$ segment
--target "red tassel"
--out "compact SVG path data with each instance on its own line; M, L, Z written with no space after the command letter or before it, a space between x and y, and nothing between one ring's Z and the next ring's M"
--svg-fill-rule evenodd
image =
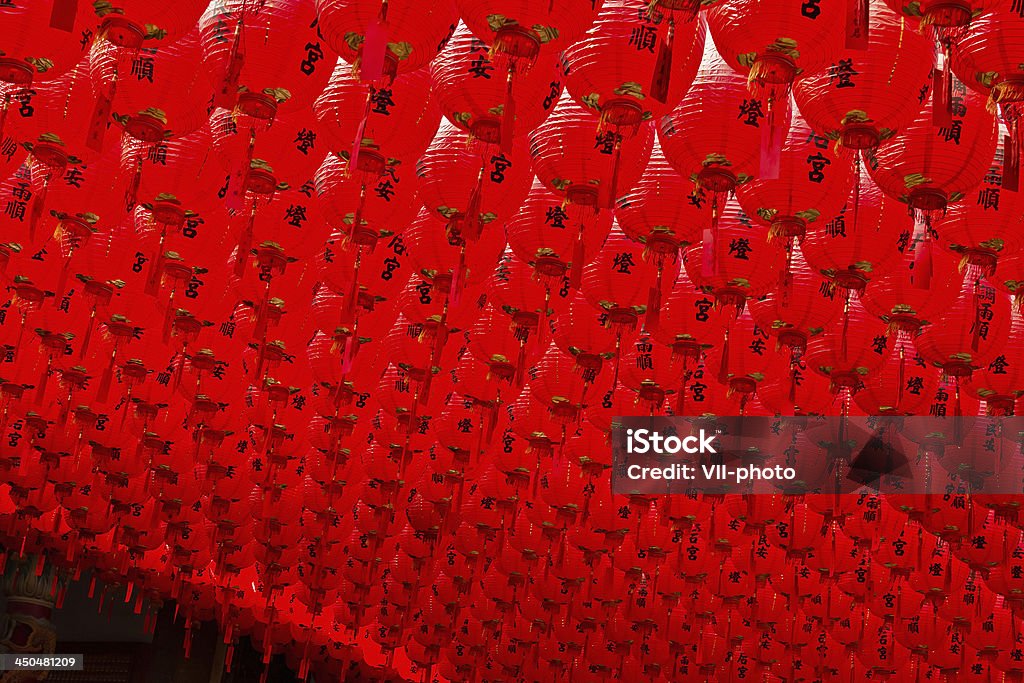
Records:
M235 276L242 277L247 267L252 244L255 218L256 214L256 204L254 200L248 223L240 235L238 244L236 250L236 257L234 267Z
M137 202L138 193L140 186L143 167L143 159L140 154L136 161L135 169L132 180L125 194L125 202L126 212L131 212Z
M484 168L482 164L481 166L476 184L470 196L464 218L464 222L462 232L462 236L465 240L474 241L479 238L482 232L483 225L480 218L484 178Z
M245 57L243 40L244 36L244 7L236 25L232 45L224 78L216 94L216 104L223 108L232 109L236 103L241 72L245 62Z
M729 329L727 328L724 333L723 342L721 363L719 368L718 381L723 384L727 384L729 379L730 338Z
M359 277L361 265L362 247L360 247L357 252L355 264L352 276L352 284L350 289L344 302L343 317L342 321L345 325L354 327L357 317L356 311L360 292Z
M932 247L930 219L926 218L924 228L924 234L915 247L914 266L914 271L911 275L915 288L924 289L930 288L930 282L932 274Z
M352 366L355 353L356 341L355 334L346 337L341 357L341 371L344 376L351 371Z
M703 229L702 240L702 251L701 272L703 277L710 277L714 275L717 269L717 264L715 256L715 234L717 231L712 227L708 227Z
M1020 181L1021 144L1019 132L1019 122L1014 120L1009 123L1009 135L1003 138L1004 158L1002 181L1001 187L1006 190L1014 192L1019 191Z
M34 239L37 231L37 228L42 218L49 186L49 175L47 175L43 182L43 186L39 192L37 192L33 200L30 217L29 232L31 238Z
M382 78L388 40L387 18L388 0L383 0L378 19L367 27L361 53L360 79L364 82L376 82Z
M372 100L376 90L374 86L370 85L368 91L366 100L364 106L363 114L353 141L353 145L346 168L346 173L350 175L358 170L359 159L362 147L364 135L370 112Z
M101 377L101 381L97 393L97 400L102 403L105 403L109 395L109 392L113 376L113 366L114 362L113 357L109 366L105 369Z
M791 366L789 394L789 401L795 408L797 400L797 380L798 366L796 362L792 362Z
M899 356L898 375L897 379L898 385L898 389L896 405L897 413L901 406L904 394L905 386L905 346L901 342L899 349Z
M161 244L158 252L151 265L144 292L150 296L157 296L163 275L165 260L164 252Z
M501 128L501 151L506 154L511 154L513 145L516 110L515 100L513 91L516 61L512 61L509 65L507 78L506 91Z
M761 127L761 141L759 179L768 180L775 180L779 178L781 161L781 152L786 131L784 126L780 124L777 108L779 103L770 103L766 126ZM788 91L782 106L788 111ZM786 121L787 117L783 115L782 120Z
M658 284L654 287L650 287L645 322L645 327L647 332L653 332L658 329L660 321L661 295L661 283L659 278Z
M235 167L228 181L228 188L226 200L226 207L233 212L240 212L244 207L244 200L246 193L246 185L247 177L251 167L256 139L256 128L249 128L249 143L246 154L242 162Z
M605 191L602 204L604 208L614 209L616 200L618 196L618 192L619 176L621 163L621 135L616 132L616 144L615 144L611 177L607 188L601 188Z
M841 346L840 350L841 354L840 358L844 361L847 359L848 351L848 336L850 305L850 294L848 289L846 295L843 314L843 325L841 333Z
M978 279L974 284L974 301L975 315L972 327L972 337L971 348L975 353L978 351L980 343L980 334L982 326L982 316L983 310L981 304L981 290Z
M870 9L870 0L847 0L846 50L867 50L869 41Z
M932 125L940 127L949 127L952 123L952 107L951 97L952 79L948 40L944 42L941 58L941 67L937 64L933 71L932 94Z
M573 248L572 261L570 265L570 287L575 290L579 289L581 282L584 265L586 251L585 250L586 245L584 237L584 225L581 223Z
M466 266L466 248L464 243L460 251L459 260L453 272L449 292L449 302L456 307L461 301L461 295L464 287Z
M651 90L651 97L662 103L667 103L672 67L675 28L674 15L670 13L668 19L667 37L661 43L652 79Z
M69 32L73 31L78 8L78 0L54 0L50 20L50 27L59 30Z
M104 140L112 112L112 106L116 85L116 80L111 87L109 93L101 93L97 96L86 138L86 146L93 151L102 152Z
M3 140L3 133L5 129L9 108L11 96L8 92L4 97L2 108L0 111L0 140Z
M36 402L37 405L41 405L44 399L51 366L52 359L48 356L46 365L39 380L39 384L37 389Z

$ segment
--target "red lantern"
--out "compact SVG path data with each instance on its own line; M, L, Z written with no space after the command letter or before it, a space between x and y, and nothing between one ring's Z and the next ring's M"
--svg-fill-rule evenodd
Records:
M473 35L464 25L460 24L449 43L430 65L431 85L444 115L454 125L491 144L500 144L502 151L509 155L514 149L514 139L534 129L551 114L562 93L566 67L558 54L546 52L538 58L538 63L529 69L511 67L506 78L502 78L496 63L491 60L493 49Z
M996 150L998 128L992 115L987 112L983 97L968 91L961 82L954 80L952 87L957 104L957 115L948 126L933 125L931 110L927 109L911 124L867 155L867 165L873 179L886 194L907 204L914 210L929 213L941 211L963 198L981 182Z
M509 245L518 257L532 266L539 277L550 285L559 287L559 297L570 297L572 273L581 274L584 266L595 258L611 229L612 217L608 212L600 212L594 217L588 208L569 203L536 180L518 212L506 221L505 226Z
M871 373L879 368L891 349L884 325L868 312L858 300L847 294L842 319L809 339L806 356L808 366L831 379L835 388L855 389Z
M1019 310L1011 313L1011 323L1006 347L998 349L998 353L987 365L983 365L973 373L965 388L967 392L986 402L991 414L1013 414L1015 399L1024 393L1024 368L1019 368L1017 360L1022 352L1021 348L1024 343L1024 317Z
M199 19L199 27L207 69L215 83L215 103L220 107L237 109L248 116L272 122L278 111L304 112L323 89L331 74L335 59L327 42L320 34L314 0L269 0L253 7L243 0L226 0L221 3L210 4Z
M360 82L349 63L339 60L326 87L314 103L313 110L319 124L318 129L327 139L331 152L351 152L354 146L368 145L386 154L399 156L410 162L425 150L436 131L440 118L440 112L434 95L431 91L429 72L420 70L398 77L388 88L378 88Z
M529 159L522 148L517 148L509 156L481 140L475 140L457 128L444 121L437 136L416 164L416 175L419 182L419 197L431 215L451 226L451 231L472 242L494 221L500 222L512 214L529 192L530 178Z
M423 67L443 49L455 30L458 18L454 4L449 0L433 3L420 3L412 0L315 0L318 19L318 33L324 37L332 49L357 70L360 81L374 83L384 78L389 82L399 74L413 73Z
M974 369L987 366L1005 345L1011 326L1011 312L1009 296L997 291L983 279L978 272L969 270L961 286L958 296L932 324L926 327L915 340L918 350L925 360L941 367L945 374L956 377L969 377Z
M1011 191L1004 185L1008 173L1006 159L1011 151L1000 144L979 188L968 196L964 203L955 205L935 225L940 245L961 255L961 264L977 265L988 277L997 271L999 256L1016 254L1024 243L1021 237L1021 216L1024 212L1024 193Z
M880 0L871 0L863 5L867 11L866 44L853 49L848 46L832 65L814 74L808 74L794 83L794 96L801 113L818 133L840 142L841 147L856 151L873 148L913 122L921 108L920 96L930 85L930 71L933 47L903 19Z
M702 226L711 219L700 211L705 201L699 190L692 190L692 184L677 173L668 163L663 154L659 144L655 142L651 156L643 175L629 193L618 198L615 213L619 225L625 234L644 245L649 253L678 256L680 247L696 243L702 234ZM686 202L679 199L688 195Z
M564 54L567 66L567 87L577 102L598 112L603 122L615 126L639 125L639 121L663 115L683 98L695 75L703 53L704 41L703 25L698 21L686 21L677 27L674 14L639 0L606 0L594 25L583 38L568 48Z
M803 237L809 229L816 228L838 214L846 202L849 195L853 178L848 160L833 154L829 147L828 139L814 133L799 115L794 114L788 133L782 147L778 163L779 172L774 179L757 178L737 188L737 197L745 212L757 222L769 227L768 239Z
M860 291L871 281L890 272L911 244L914 234L903 207L885 194L872 182L865 169L860 167L858 180L845 206L818 229L810 231L800 246L810 266L830 279L843 289ZM927 281L923 281L922 288L927 289Z
M527 0L500 0L496 2L487 2L483 0L455 0L459 13L472 32L487 43L495 45L495 51L510 59L537 54L542 49L553 51L567 46L578 40L593 23L599 13L603 1L575 0L546 6Z
M857 405L868 415L927 415L927 410L938 386L938 376L918 353L909 339L896 339L894 349L886 358L882 367L866 379L854 396Z
M688 93L671 112L662 118L658 125L659 140L667 160L684 177L697 184L697 197L704 200L704 189L716 195L733 191L737 185L746 182L758 173L757 151L765 121L765 103L748 92L746 80L722 59L711 40L706 40L701 64Z
M0 29L6 37L3 56L0 60L0 81L22 87L56 78L68 71L79 61L87 46L87 41L81 41L79 37L88 22L84 12L76 13L76 7L60 0L45 1L21 4L10 3L0 9ZM6 94L5 99L5 110L10 104L11 94Z
M817 333L836 320L841 312L841 306L835 301L835 291L826 280L809 268L803 257L802 249L794 243L789 249L786 268L786 276L777 289L769 291L763 298L751 300L749 305L751 314L759 327L777 339L777 344L783 344L794 349L805 349L808 336Z
M742 307L747 299L758 298L778 284L780 271L784 271L784 252L769 243L766 229L754 225L735 200L730 200L725 206L717 225L704 229L702 243L686 248L684 264L692 282L700 288L714 295L718 304Z
M549 188L565 196L571 203L602 208L612 208L616 199L640 178L650 154L653 141L653 130L647 122L638 123L639 129L635 135L629 136L610 130L598 131L596 140L597 119L563 94L551 116L531 133L529 146L534 168L538 178Z
M198 29L193 29L173 42L160 40L140 53L132 51L129 58L118 44L103 40L95 41L90 52L88 65L95 92L111 100L112 117L132 138L156 146L168 139L190 133L206 123L212 86L203 65L203 53Z
M941 250L933 253L930 272L925 278L918 252L926 247L924 241L919 239L903 249L898 265L889 272L872 279L859 298L869 311L889 324L890 332L916 333L921 326L934 321L948 305L949 300L956 295L962 277L957 267L956 259L949 253ZM906 242L903 236L899 244Z

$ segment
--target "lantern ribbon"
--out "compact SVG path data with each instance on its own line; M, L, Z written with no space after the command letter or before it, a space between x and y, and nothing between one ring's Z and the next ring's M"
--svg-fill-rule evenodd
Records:
M49 24L51 28L68 32L73 31L78 8L78 0L54 0Z
M668 19L667 35L660 45L651 85L651 97L662 103L667 103L672 67L675 30L674 14L670 13Z
M847 0L846 49L862 51L868 49L870 18L870 0Z
M367 27L361 52L360 77L363 82L376 82L382 78L388 42L387 14L388 10L388 0L383 0L377 19Z
M516 60L509 62L505 99L502 115L502 119L500 135L500 146L503 153L511 156L513 149L514 130L516 114L516 106L514 94L514 79L516 67Z

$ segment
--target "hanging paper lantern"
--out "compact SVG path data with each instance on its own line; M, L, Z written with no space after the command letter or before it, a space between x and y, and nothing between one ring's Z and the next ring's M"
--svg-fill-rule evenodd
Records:
M705 41L702 61L687 96L658 123L659 140L667 159L680 174L697 185L697 196L704 200L704 190L717 194L731 192L738 184L746 182L758 172L758 147L766 121L766 103L748 92L746 80L723 60L709 36Z
M749 312L745 311L728 326L725 339L707 354L706 370L721 383L727 386L730 393L739 393L747 397L755 392L758 385L774 374L781 374L780 370L788 364L786 357L777 353L770 343L767 331L756 325Z
M844 289L861 291L871 280L886 276L909 250L917 253L918 242L914 240L914 225L907 219L906 209L883 193L873 182L864 168L860 168L852 191L841 211L821 220L826 221L816 229L809 231L801 247L809 265Z
M313 110L319 125L318 130L326 138L327 148L321 151L350 152L354 146L371 146L387 154L411 161L425 150L436 132L440 114L435 97L430 88L430 78L427 70L419 70L399 77L388 87L378 88L361 83L353 73L350 63L339 60L326 87L313 104Z
M877 372L870 375L854 396L857 405L869 415L920 415L925 414L937 388L938 375L918 353L909 339L896 339L894 349L888 354L883 365Z
M903 246L898 264L888 272L884 272L873 278L860 294L860 300L869 311L889 324L890 332L916 333L921 326L935 321L947 307L950 299L954 298L962 278L954 255L941 250L934 251L931 256L930 273L921 267L920 250L924 249L925 244L921 238L906 246L908 234L904 233L899 242Z
M563 94L551 116L531 133L529 147L535 173L547 187L563 195L572 203L590 207L612 208L615 200L640 178L651 151L653 140L653 131L648 123L642 121L635 135L629 136L610 130L598 131L596 118Z
M0 29L6 37L3 56L0 60L0 80L7 84L26 87L35 82L47 81L58 77L69 70L79 61L88 43L80 39L81 31L86 29L87 19L84 12L78 13L74 5L59 0L29 3L10 3L0 8ZM10 105L11 93L5 95L5 108Z
M841 50L840 37L843 31L844 9L837 6L824 6L789 0L774 4L769 11L750 0L728 0L714 5L705 12L710 31L719 52L728 64L739 73L747 74L752 93L763 100L765 119L761 138L760 177L773 178L779 176L778 156L785 138L791 106L789 89L799 75L811 75L835 61Z
M535 177L532 188L518 211L506 221L505 226L509 245L518 257L532 266L538 276L553 287L557 286L560 298L570 297L570 273L581 273L584 266L595 258L611 229L612 215L602 211L594 217L588 209L566 202L564 198L548 189Z
M480 0L456 0L456 5L463 20L477 37L489 44L494 44L496 52L511 58L535 55L542 50L553 51L566 47L582 37L594 22L604 1L575 0L546 6L527 0L502 0L498 2L484 2Z
M1011 313L1011 325L1005 348L1001 348L992 360L975 371L966 387L968 392L986 402L991 414L1013 414L1015 400L1024 390L1021 372L1016 361L1019 356L1017 350L1024 341L1024 320L1018 311Z
M880 0L871 0L862 4L868 13L864 44L847 48L828 66L817 73L806 75L795 82L793 90L796 104L813 129L830 139L839 141L841 147L856 151L873 148L913 122L921 108L930 83L932 47L909 23Z
M590 304L608 316L608 322L615 328L621 327L636 328L638 316L646 312L651 290L657 286L658 268L644 258L642 248L630 239L616 226L609 235L599 255L584 268L582 291ZM674 280L675 272L671 271L667 277L669 282Z
M1009 297L996 290L983 279L979 271L968 270L955 300L946 306L944 313L938 317L935 323L925 328L915 340L916 347L925 360L940 367L945 374L955 377L969 377L974 369L984 366L991 362L1004 346L1011 328L1011 311Z
M416 175L419 182L419 197L432 216L450 225L453 232L472 242L491 223L500 222L512 214L526 196L530 182L530 161L521 146L508 155L482 141L473 139L445 121L437 136L416 164Z
M779 273L783 271L785 253L769 243L766 229L754 225L735 200L730 200L724 207L716 226L704 229L702 243L686 248L684 262L692 283L715 296L717 303L724 305L729 304L742 308L746 300L760 297L779 282Z
M1022 245L1020 235L1020 218L1024 211L1024 194L1012 191L1005 186L1007 174L1006 156L1009 151L1001 143L980 186L964 198L964 202L953 206L948 213L935 223L940 245L960 255L962 264L971 264L979 267L989 276L997 271L999 256L1017 253Z
M678 255L680 248L694 243L700 239L703 225L710 221L710 216L702 212L701 208L705 202L698 190L692 190L692 183L678 174L668 163L663 154L660 145L655 141L649 161L643 175L628 193L618 198L614 214L619 225L628 236L644 245L653 254ZM686 201L679 200L688 194Z
M491 144L499 144L506 154L513 149L514 139L531 131L551 114L562 93L566 71L564 61L554 53L545 53L531 69L511 69L504 79L497 65L491 58L492 49L473 34L461 23L449 43L431 63L429 73L432 87L444 116L454 125Z
M373 247L379 240L394 240L397 230L412 222L418 208L413 200L415 185L411 166L403 164L395 159L386 159L374 149L363 148L358 162L365 171L349 172L350 165L346 160L332 155L325 158L314 176L314 184L321 209L332 226L345 234L352 247Z
M787 255L786 274L777 288L768 292L764 297L750 300L749 306L751 315L759 327L777 339L777 344L783 344L794 349L804 349L808 337L821 331L836 320L841 312L841 306L836 300L835 291L826 280L812 271L805 262L801 248L794 243Z
M909 205L912 210L928 213L945 210L950 204L960 201L981 182L996 150L998 128L993 116L987 111L982 97L970 91L959 81L954 79L952 89L956 116L945 126L934 126L930 109L926 109L897 135L867 154L867 165L872 178L887 195Z
M319 33L314 0L269 0L254 7L244 0L225 0L208 4L198 22L207 70L215 82L215 105L229 109L237 108L243 114L271 122L278 111L304 112L326 86L336 59L326 40Z
M594 24L584 37L565 51L568 90L580 104L596 111L604 122L615 126L638 125L640 121L664 114L683 98L696 73L704 49L704 29L700 21L681 22L677 27L675 15L638 0L606 0Z
M829 148L828 140L812 131L800 116L794 115L778 160L779 173L776 179L758 178L737 188L737 197L745 212L756 221L769 227L769 239L801 237L811 228L816 227L839 213L849 197L852 180L851 167L847 160L833 154Z
M275 117L268 127L260 118L237 114L227 109L215 109L210 118L210 125L216 157L223 169L229 186L225 189L223 185L218 189L230 194L234 192L264 194L270 194L279 187L299 189L311 179L328 150L318 136L315 121L310 114L283 115Z
M389 83L397 75L416 72L443 50L455 29L458 19L456 8L450 0L442 0L436 3L420 3L410 0L315 0L318 19L318 33L323 36L332 49L351 65L360 80L367 83L377 83L384 77Z
M1006 187L1015 191L1019 189L1019 179L1021 156L1024 149L1021 126L1022 103L1024 99L1021 83L1024 79L1024 71L1019 61L1013 58L1010 46L1020 39L1019 9L992 2L972 3L987 10L973 15L966 33L958 37L952 55L952 68L967 87L989 96L990 107L996 106L1009 131L1003 142L1006 149Z
M830 378L834 388L856 389L868 375L880 367L892 348L883 324L871 315L857 299L847 294L841 319L818 334L809 338L805 359L810 368Z
M112 101L112 118L133 138L152 144L158 144L169 138L177 137L194 131L207 121L209 97L212 93L210 81L203 68L203 56L198 29L194 29L174 42L159 41L133 55L132 60L126 60L119 45L105 41L95 41L90 52L88 65L95 92L107 94Z

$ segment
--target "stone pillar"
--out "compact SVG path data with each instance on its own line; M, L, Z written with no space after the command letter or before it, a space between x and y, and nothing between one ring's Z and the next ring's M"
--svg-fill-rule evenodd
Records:
M48 562L41 566L36 556L15 557L8 555L2 586L6 600L6 610L0 617L0 652L15 654L37 655L54 654L57 642L56 630L52 618L58 596L65 587L67 579L55 564ZM8 671L0 673L0 683L26 683L46 680L47 672L20 672Z

